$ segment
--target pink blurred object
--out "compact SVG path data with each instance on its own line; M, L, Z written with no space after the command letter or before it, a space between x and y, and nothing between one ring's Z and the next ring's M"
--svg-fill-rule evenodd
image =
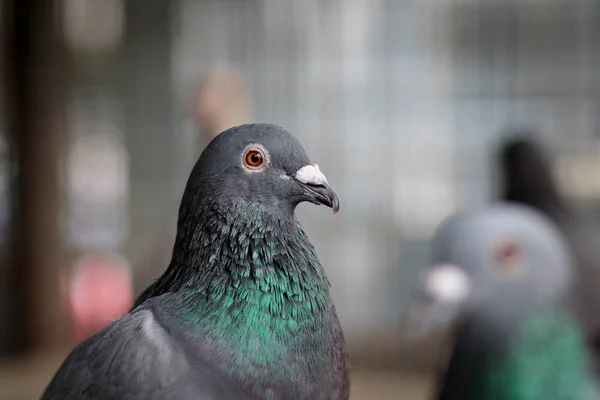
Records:
M107 325L112 321L119 318L130 310L134 303L132 280L129 266L125 259L116 254L106 253L86 254L78 261L67 285L67 306L74 325L74 336L76 343L78 343Z

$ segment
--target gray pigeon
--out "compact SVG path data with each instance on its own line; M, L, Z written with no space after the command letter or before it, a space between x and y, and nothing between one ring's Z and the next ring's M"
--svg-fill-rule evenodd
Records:
M583 336L577 323L563 306L564 297L572 281L571 261L567 243L551 221L534 209L516 204L500 203L487 209L456 216L443 224L436 234L434 250L434 265L424 273L422 290L428 297L431 309L439 307L449 314L447 321L453 321L456 327L456 343L437 397L441 400L588 400L598 399L598 394Z
M62 365L43 396L44 400L98 399L349 399L348 362L343 335L330 294L330 286L316 253L295 216L295 206L306 201L327 206L338 212L338 198L317 165L311 163L299 141L283 128L267 124L249 124L232 128L219 135L207 146L193 170L185 190L179 213L178 229L171 262L165 273L142 294L135 309L77 346Z
M556 223L566 238L574 258L575 280L572 292L568 298L569 306L575 313L583 327L588 344L593 348L597 374L600 376L600 314L597 309L600 305L600 235L600 230L596 223L583 215L567 201L554 178L550 156L531 132L520 132L501 144L498 155L501 172L500 200L515 202L536 208Z
M554 179L551 160L544 148L534 138L533 133L522 132L501 143L498 153L498 161L500 168L500 191L499 196L502 200L524 204L538 209L559 225L572 211Z

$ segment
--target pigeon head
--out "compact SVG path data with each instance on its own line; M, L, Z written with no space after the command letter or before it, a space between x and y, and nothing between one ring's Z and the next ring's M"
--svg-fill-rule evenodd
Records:
M521 134L520 136L516 136L504 142L499 149L499 158L506 180L510 182L520 180L543 180L544 184L549 184L552 180L550 173L550 165L544 150L540 144L530 135ZM520 179L520 174L526 175Z
M326 178L317 165L312 163L298 139L285 129L271 124L254 123L237 126L224 131L212 140L203 152L192 172L184 196L184 202L190 207L206 206L207 202L225 207L233 205L247 204L258 205L273 212L292 212L298 204L305 201L328 206L336 213L339 209L338 197L329 185Z
M534 139L532 134L527 135L522 134L503 143L499 150L499 161L502 179L502 186L500 195L504 200L526 204L535 207L555 220L565 211L566 207L552 173L552 166L550 156L543 146Z
M509 203L500 203L486 209L455 216L440 226L434 241L434 266L426 270L423 276L421 290L436 321L427 321L434 326L463 318L468 319L476 318L505 323L509 320L517 321L543 307L554 304L562 299L571 281L570 257L566 243L552 222L532 208Z

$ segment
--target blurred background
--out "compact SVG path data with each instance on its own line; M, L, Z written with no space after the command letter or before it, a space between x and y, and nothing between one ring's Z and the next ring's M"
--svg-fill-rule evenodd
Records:
M600 5L594 0L173 0L1 0L0 5L0 293L0 399L36 399L73 345L128 310L134 298L166 268L172 248L179 202L191 168L209 139L226 128L255 120L282 125L297 135L340 196L341 212L333 219L328 209L301 205L297 213L325 265L352 357L355 377L352 398L425 398L442 349L439 338L409 339L401 327L417 274L426 265L430 238L439 222L458 209L486 204L498 195L497 146L518 129L532 130L553 153L553 171L566 197L590 220L600 220Z

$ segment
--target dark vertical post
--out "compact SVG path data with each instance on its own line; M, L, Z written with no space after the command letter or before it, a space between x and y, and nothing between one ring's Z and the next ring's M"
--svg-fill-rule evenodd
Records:
M58 346L65 343L66 327L60 301L59 274L62 260L59 226L59 201L58 158L65 136L65 116L66 96L65 73L66 64L59 18L62 14L57 7L61 4L59 0L6 0L5 36L6 40L7 125L9 133L16 145L18 175L17 210L14 226L14 261L12 279L12 323L15 349L33 349Z
M0 289L0 357L7 355L11 349L11 332L10 327L11 315L10 313L12 300L10 290L10 256L7 242L12 236L9 230L11 226L0 226ZM0 155L0 168L6 167L7 169L0 172L0 174L5 174L8 178L3 189L7 191L4 197L0 197L0 205L9 219L13 212L13 205L12 200L14 194L11 170L11 159L13 152L10 146L6 146L6 152ZM6 72L7 52L5 51L7 39L5 39L8 32L6 28L8 20L6 13L6 6L4 1L0 0L0 88L6 88L7 76ZM6 144L6 128L5 124L6 106L5 108L7 94L4 89L1 89L0 96L0 131L2 135L0 139ZM9 225L11 221L7 221Z

